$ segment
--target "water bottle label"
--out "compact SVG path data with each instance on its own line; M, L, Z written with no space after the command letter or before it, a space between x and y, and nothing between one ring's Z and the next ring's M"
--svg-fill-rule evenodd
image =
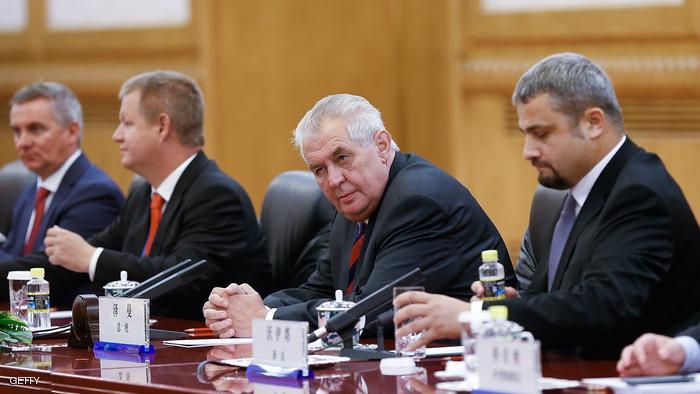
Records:
M28 296L28 307L27 309L29 313L36 313L49 312L50 306L49 298L49 294L33 294L29 293Z
M482 284L484 288L484 294L483 299L486 301L500 300L506 298L505 291L505 282L504 278L493 280L494 281L486 280L481 280Z

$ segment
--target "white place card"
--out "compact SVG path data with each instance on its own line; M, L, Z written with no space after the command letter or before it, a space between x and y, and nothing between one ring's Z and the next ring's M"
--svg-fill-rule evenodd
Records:
M119 360L112 360L100 359L100 372L103 379L125 382L145 384L151 383L150 367L141 363Z
M307 341L308 327L308 322L302 322L279 320L254 320L252 324L253 352L253 364L266 367L274 367L286 370L300 370L303 376L308 375Z
M539 383L541 376L540 342L509 341L496 339L479 339L476 343L476 348L478 363L479 389L520 394L539 393Z
M126 298L116 297L99 297L99 340L101 342L143 346L149 346L149 330L148 326L149 312L149 299L143 299Z

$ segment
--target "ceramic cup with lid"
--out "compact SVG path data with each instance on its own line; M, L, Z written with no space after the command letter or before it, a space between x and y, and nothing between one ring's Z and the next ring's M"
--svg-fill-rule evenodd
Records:
M353 307L356 303L349 301L344 301L342 298L342 290L336 290L336 299L332 301L328 301L323 303L316 308L318 315L318 322L319 328L323 326L333 317ZM339 334L334 332L332 332L322 338L323 347L336 346L343 347L342 340ZM353 329L353 345L354 347L358 346L360 337L365 323L365 316L363 316L355 325Z
M123 270L120 273L120 280L107 283L103 288L106 296L119 297L124 293L129 290L139 285L139 282L134 281L130 281L126 278L128 277L127 271Z

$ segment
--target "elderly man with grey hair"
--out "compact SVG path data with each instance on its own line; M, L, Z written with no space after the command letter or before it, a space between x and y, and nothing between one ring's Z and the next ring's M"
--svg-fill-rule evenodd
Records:
M504 244L496 228L464 186L434 165L416 155L401 153L383 124L379 111L364 98L346 94L324 97L301 119L295 131L294 140L324 194L337 210L330 233L330 248L328 258L318 262L315 272L298 288L282 290L262 299L249 284L232 284L225 288L215 288L202 309L208 325L220 337L251 336L251 320L267 318L308 321L313 328L317 323L316 306L332 298L336 289L342 289L346 300L358 301L402 275L419 267L425 276L427 290L462 299L470 298L469 284L478 278L481 251L496 248L506 268L506 280L510 286L516 285L514 273Z
M90 282L88 276L52 266L45 253L44 240L47 229L58 226L84 236L90 236L104 229L117 215L124 199L117 185L101 170L90 162L80 147L83 125L82 106L72 91L60 83L45 81L27 85L16 92L10 101L10 127L13 133L16 151L24 165L37 176L36 182L22 193L15 204L10 232L7 241L0 246L0 277L7 278L6 273L13 270L28 270L34 267L43 267L46 271L46 277L52 284L54 304L64 306L71 303L76 292L87 289ZM0 292L0 300L7 300L8 292Z
M545 58L528 70L518 82L513 97L519 119L519 126L525 137L524 156L537 169L539 184L562 192L530 222L529 235L533 241L531 282L527 291L506 290L511 298L501 301L484 301L484 307L496 304L507 305L510 319L519 323L541 340L545 348L554 348L584 356L614 358L624 346L645 331L667 334L676 333L696 323L700 300L693 291L700 276L700 235L697 222L681 190L657 156L640 148L625 135L621 110L609 78L599 66L579 54L563 53ZM427 329L428 333L417 344L439 338L458 337L459 326L452 316L470 308L470 304L436 295L414 292L395 299L397 305L413 302L394 316L397 323L412 318L417 319L399 331ZM472 285L478 296L483 291L479 282Z

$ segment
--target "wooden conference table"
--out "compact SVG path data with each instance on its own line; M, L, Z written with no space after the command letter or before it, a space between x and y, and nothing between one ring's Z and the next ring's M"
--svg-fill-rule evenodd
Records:
M52 347L41 350L0 354L0 393L24 393L51 392L82 393L161 393L182 392L186 393L229 392L241 393L252 392L257 385L246 380L245 371L208 364L198 372L198 365L204 360L250 356L251 346L186 348L164 346L161 341L152 341L157 351L150 362L142 362L136 357L125 360L118 360L95 353L91 350L66 347L64 339L35 340L35 344L45 344ZM314 370L315 378L309 381L299 391L281 386L274 392L304 392L308 387L308 392L347 393L423 393L435 392L435 385L440 381L432 374L443 369L448 358L428 358L417 364L424 369L417 382L409 377L383 376L379 370L379 363L375 361L341 363L328 367ZM615 375L615 361L580 360L544 355L542 366L544 376L571 379L579 379L585 377L603 377ZM160 318L153 328L178 330L202 326L201 322ZM581 393L590 392L585 388L577 388L550 392Z

